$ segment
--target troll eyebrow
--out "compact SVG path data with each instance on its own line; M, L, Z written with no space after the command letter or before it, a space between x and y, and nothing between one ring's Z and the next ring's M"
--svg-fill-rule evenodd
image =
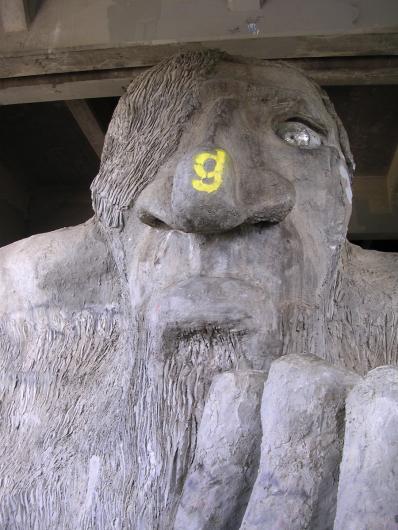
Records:
M223 78L219 79L213 79L204 81L201 86L201 91L203 99L219 99L241 99L242 97L246 100L272 101L273 105L290 105L293 103L306 108L308 115L315 114L309 109L308 99L312 100L316 107L321 106L322 102L313 94L308 90L301 90L297 88L292 89L275 84L265 84L261 83L234 79Z
M302 121L323 135L327 136L329 131L329 127L326 120L318 113L314 113L303 95L297 91L292 94L284 94L276 93L274 89L266 87L261 87L257 94L246 95L242 98L242 94L237 94L230 90L230 94L224 92L218 98L213 92L212 97L211 106L214 113L214 118L213 127L216 128L221 125L227 125L232 115L233 110L238 107L241 101L245 102L251 101L259 105L269 103L272 105L272 112L275 116L275 118L283 121L290 120ZM245 82L237 82L242 84Z
M314 112L314 105L308 104L308 97L306 98L302 92L295 90L290 91L288 88L284 90L285 94L281 94L278 88L278 93L268 94L259 98L252 98L265 103L271 103L275 116L280 115L281 119L298 121L302 120L322 134L327 135L330 129L328 122L323 113L318 111Z
M304 99L290 100L282 100L273 105L274 113L276 118L285 121L301 121L314 129L318 132L326 136L327 136L330 130L330 126L325 118L319 113L314 113L308 105L308 104Z

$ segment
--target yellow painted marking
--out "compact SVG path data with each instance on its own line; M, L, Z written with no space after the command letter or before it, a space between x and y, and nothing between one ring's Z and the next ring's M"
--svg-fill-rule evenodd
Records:
M210 152L201 152L194 157L194 163L193 168L198 178L192 179L192 185L195 190L210 193L217 191L220 187L222 183L225 164L227 153L222 149L216 149L215 154ZM211 171L206 170L205 165L209 160L213 160L215 163L214 167Z

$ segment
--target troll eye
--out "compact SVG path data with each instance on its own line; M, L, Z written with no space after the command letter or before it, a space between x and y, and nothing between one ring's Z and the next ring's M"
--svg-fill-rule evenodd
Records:
M284 141L289 144L302 148L311 149L319 147L322 142L320 134L314 130L308 125L296 120L291 120L279 124L276 129L276 134Z

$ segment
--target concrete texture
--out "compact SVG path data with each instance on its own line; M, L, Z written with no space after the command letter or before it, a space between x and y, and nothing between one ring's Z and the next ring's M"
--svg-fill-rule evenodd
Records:
M259 462L261 437L260 408L264 382L267 375L263 372L249 371L225 372L215 377L209 392L199 429L194 461L186 478L174 525L175 530L196 529L214 530L224 528L239 528L252 488L257 472Z
M377 6L363 0L357 1L354 7L348 0L335 5L326 0L310 0L299 6L292 0L285 0L282 4L266 1L261 8L259 2L249 2L245 10L230 10L227 0L205 0L199 3L192 0L177 2L173 0L81 0L71 0L66 3L61 0L53 0L49 2L43 2L35 17L28 36L24 33L3 35L0 40L0 48L4 54L13 51L52 50L82 47L104 47L128 42L149 43L211 40L215 41L226 37L247 38L253 36L248 24L254 23L259 33L254 36L277 35L315 35L373 31L396 27L397 10L395 0L381 0ZM79 24L76 26L76 13L79 13Z
M241 529L245 530L270 529L299 530L303 529L326 530L333 529L341 454L344 441L345 401L348 392L361 378L356 374L333 367L314 357L290 355L273 362L264 390L261 413L262 421L262 434L261 459L256 480Z
M392 530L398 527L398 444L397 440L398 422L398 368L394 366L383 366L370 371L364 380L350 392L347 402L347 417L344 441L344 452L341 466L336 519L334 529L339 530L373 529Z
M349 497L341 492L335 506L346 391L373 367L398 364L398 255L364 251L346 243L346 232L351 209L350 177L353 165L346 134L325 94L300 72L280 64L233 59L210 52L176 56L136 79L119 102L106 136L100 171L92 186L94 218L80 226L30 238L0 249L0 359L1 381L0 527L20 530L124 529L153 530L216 528L261 528L331 528L335 511L339 522L349 508ZM375 479L382 482L390 457L394 459L394 421L382 447L378 438L369 438L367 452L386 460ZM378 503L377 513L390 518L392 501L388 495ZM364 480L352 483L351 497L368 495ZM385 378L391 408L395 378ZM347 452L356 442L347 425ZM277 495L272 496L272 475L278 476ZM345 487L347 465L343 459L341 488ZM261 386L269 371L260 413ZM358 429L361 433L363 418L358 412ZM259 477L251 492L259 461Z
M207 48L217 48L232 54L270 58L315 57L357 55L394 55L396 51L398 10L396 0L380 0L376 3L365 0L331 2L327 0L307 0L304 4L293 0L257 2L249 1L231 2L241 10L230 9L232 3L225 0L187 0L183 1L169 0L53 0L41 3L28 31L7 33L6 23L0 33L0 78L65 72L116 69L125 67L150 66L185 47L190 50ZM13 3L22 4L21 0L12 2L8 0L3 2L6 11L2 19L7 22L7 11L12 19Z

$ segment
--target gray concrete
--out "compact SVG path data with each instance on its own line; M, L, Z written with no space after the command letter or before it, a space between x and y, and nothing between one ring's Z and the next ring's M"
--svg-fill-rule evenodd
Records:
M333 530L356 530L360 528L364 530L395 530L398 526L398 368L394 366L383 366L370 371L366 378L350 392L347 402L347 417L345 433L343 458L341 466L336 519Z
M398 9L396 0L380 0L376 3L363 0L333 2L329 0L311 0L298 4L296 0L256 2L252 1L202 0L187 0L183 2L172 0L76 0L52 0L42 2L29 30L12 33L0 32L0 78L19 76L152 65L171 54L178 52L184 44L192 49L219 48L229 53L268 58L315 57L343 55L391 55L396 54ZM11 2L7 0L6 5L11 19L15 4L22 4L21 0ZM231 10L230 5L241 7L247 9Z
M186 478L174 526L174 530L214 530L226 528L239 528L257 472L259 462L261 437L260 408L264 381L267 374L257 371L239 371L225 373L215 377L209 392L199 429L194 461Z
M284 530L329 530L333 529L341 455L344 439L345 403L347 393L361 379L356 374L333 367L314 357L290 355L273 362L264 390L261 413L263 433L260 462L257 479L252 492L241 530L277 529Z
M0 48L4 54L13 51L52 50L82 47L101 47L131 42L145 43L214 40L232 36L236 38L261 37L267 35L318 35L373 31L396 27L397 9L395 0L380 0L377 6L363 0L359 0L354 7L348 2L342 2L336 5L328 0L309 0L297 10L297 4L292 0L286 0L282 3L266 2L260 8L260 1L248 3L246 10L230 10L227 0L204 0L199 3L192 0L183 3L170 0L153 0L129 2L122 0L71 0L66 3L62 0L52 0L41 5L26 40L26 33L4 36L0 38ZM248 27L251 17L259 33L254 35ZM76 13L79 13L79 24L76 24Z
M398 255L364 251L345 241L351 209L351 177L353 162L346 134L325 94L300 72L279 63L234 60L209 52L176 56L136 79L118 104L106 136L100 170L92 186L94 217L83 225L29 238L0 249L0 388L1 394L0 527L16 530L101 530L130 528L136 530L205 529L216 520L216 528L229 530L246 526L259 524L256 518L273 517L262 528L331 528L334 520L345 394L359 376L380 365L398 365ZM377 438L367 440L369 453L383 459L395 458L394 421L382 447ZM269 470L278 474L282 495L271 496ZM391 517L391 498L380 499L378 515ZM361 481L352 484L351 497L368 495ZM259 406L262 382L269 370L260 418ZM336 514L343 513L349 496L339 493L343 507ZM375 478L382 484L387 462ZM259 478L251 493L259 457Z

